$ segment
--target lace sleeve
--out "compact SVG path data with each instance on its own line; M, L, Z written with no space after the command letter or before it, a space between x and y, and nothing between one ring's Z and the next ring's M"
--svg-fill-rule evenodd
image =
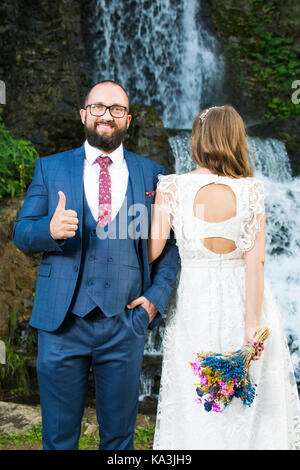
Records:
M169 215L169 219L170 225L174 226L174 222L177 210L178 202L178 195L177 178L177 174L172 174L168 175L158 175L158 179L157 190L162 194L163 198L163 203L161 204L161 208L167 211Z
M246 198L244 219L242 223L241 229L241 233L238 244L238 248L243 251L249 251L253 246L255 241L255 237L257 233L261 230L261 222L265 213L264 201L265 195L264 189L262 181L257 180L251 178L246 188L244 197Z

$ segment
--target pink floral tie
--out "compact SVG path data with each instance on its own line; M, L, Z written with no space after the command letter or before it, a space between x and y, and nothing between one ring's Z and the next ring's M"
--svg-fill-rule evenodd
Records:
M99 183L99 207L98 222L101 226L105 226L107 224L111 221L111 180L110 175L108 170L108 166L111 162L110 157L104 155L97 158L97 161L100 166Z

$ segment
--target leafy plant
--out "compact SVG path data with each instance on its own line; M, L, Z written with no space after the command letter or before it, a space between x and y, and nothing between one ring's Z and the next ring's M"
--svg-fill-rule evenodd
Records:
M0 434L0 450L6 447L15 446L25 446L23 447L29 446L32 444L40 444L42 439L42 425L40 424L34 426L28 431L22 434L4 433Z
M283 119L300 115L300 106L296 106L291 99L292 90L291 88L292 82L300 77L300 65L299 56L294 45L294 38L290 36L290 32L286 26L283 30L276 26L281 24L281 13L275 1L255 0L248 0L247 8L235 2L234 6L229 7L224 4L215 10L215 17L223 37L227 42L229 38L229 46L232 56L232 60L236 67L238 84L246 89L246 96L250 97L256 104L263 104L266 111L264 116L268 121L276 118ZM238 39L232 42L232 37Z
M152 449L153 439L155 430L155 426L150 424L149 419L146 415L145 417L145 426L137 425L134 439L135 447L136 448L142 450Z
M38 158L38 154L31 142L26 140L13 138L5 127L1 114L1 107L0 110L0 190L0 199L5 196L9 196L13 197L25 191L32 178L36 159Z

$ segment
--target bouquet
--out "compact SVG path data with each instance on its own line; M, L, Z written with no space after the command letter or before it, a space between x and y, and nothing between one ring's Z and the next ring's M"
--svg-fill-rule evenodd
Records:
M196 361L190 363L196 376L200 377L200 383L196 384L197 402L203 405L206 411L222 412L231 402L234 397L240 398L245 406L251 406L256 394L256 384L252 383L249 373L249 366L251 361L256 354L259 343L267 339L270 333L268 327L262 327L256 334L254 338L254 344L248 344L235 352L219 354L211 352L205 353L198 353Z

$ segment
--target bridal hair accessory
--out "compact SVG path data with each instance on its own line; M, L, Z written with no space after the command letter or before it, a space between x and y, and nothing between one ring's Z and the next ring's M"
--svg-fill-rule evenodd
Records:
M205 110L204 112L199 115L199 119L200 119L202 123L204 122L206 117L210 110L217 108L219 108L219 106L215 106L211 107ZM220 106L221 109L224 106Z
M251 406L256 395L255 391L257 385L252 383L249 374L249 366L251 361L256 354L260 343L267 339L270 333L268 327L262 327L255 335L253 345L249 343L239 350L231 353L218 354L213 352L203 353L197 353L197 358L195 362L189 362L193 370L194 374L200 378L200 382L197 386L196 390L197 394L196 402L203 404L205 410L208 411L222 412L231 402L234 397L241 399L244 406Z

